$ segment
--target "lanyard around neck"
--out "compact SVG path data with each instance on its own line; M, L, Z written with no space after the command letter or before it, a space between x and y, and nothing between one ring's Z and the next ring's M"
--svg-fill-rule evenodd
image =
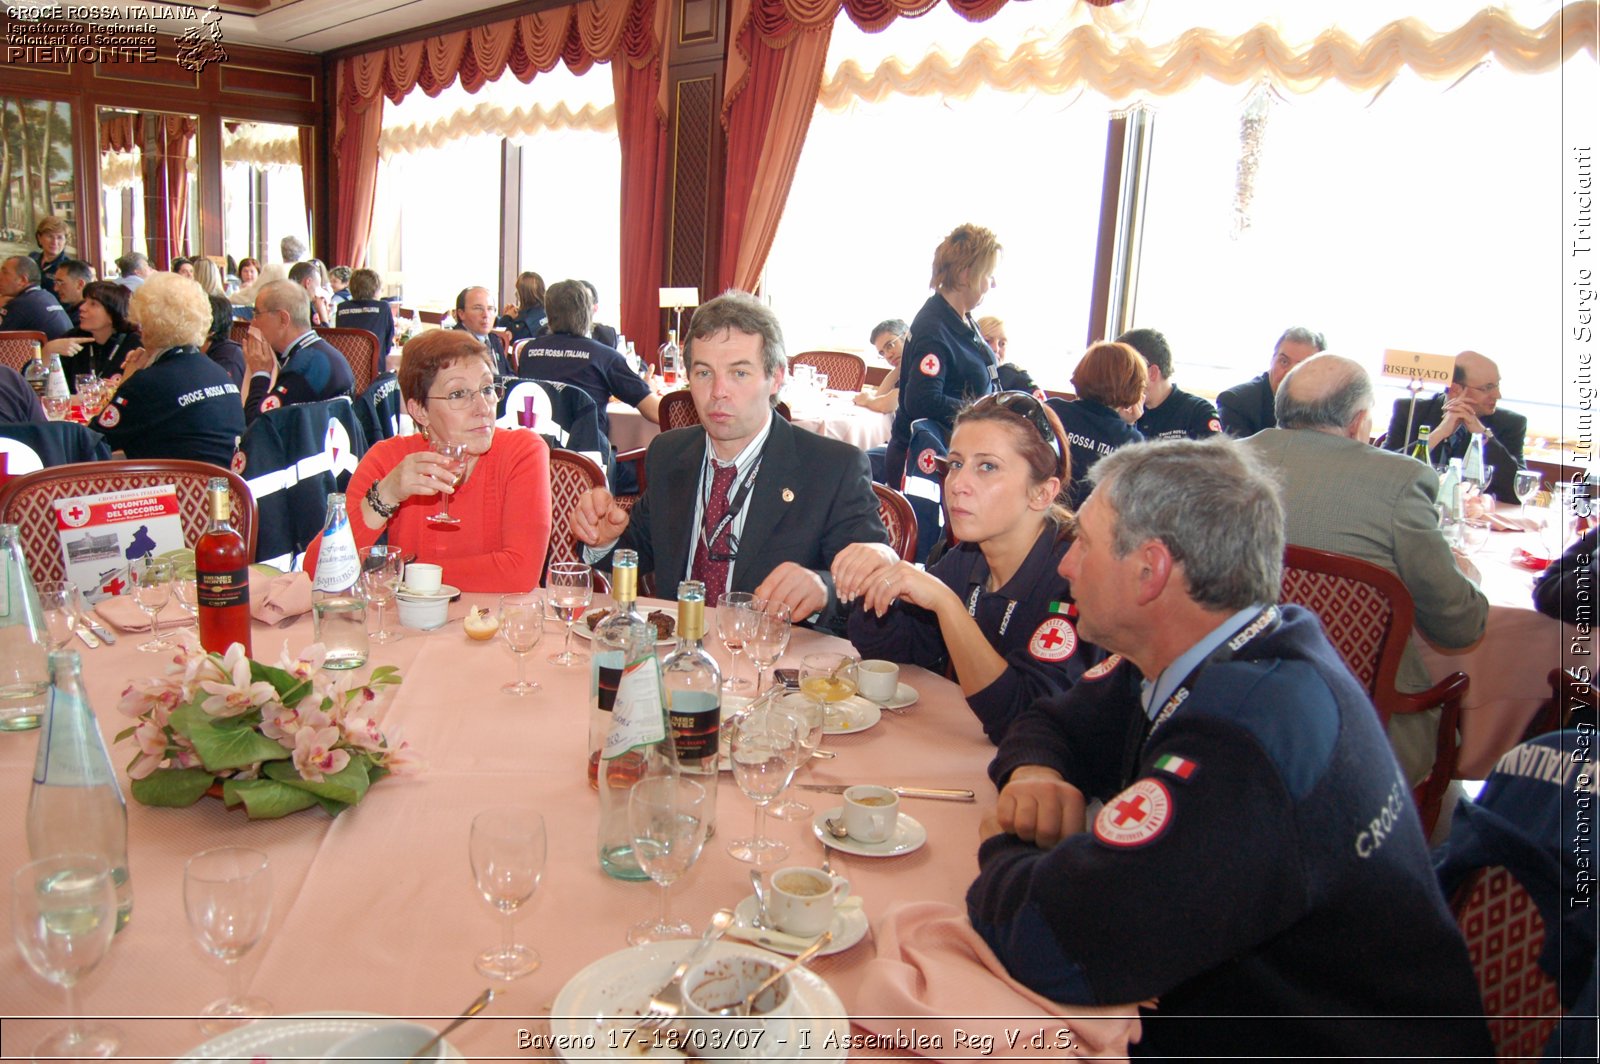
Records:
M737 491L729 501L728 508L712 532L708 535L705 528L705 522L702 518L699 535L709 555L713 553L713 548L747 503L760 467L762 456L758 454L744 478ZM708 451L704 473L712 475L702 477L702 513L708 515L716 466ZM737 552L736 544L725 560L732 561Z

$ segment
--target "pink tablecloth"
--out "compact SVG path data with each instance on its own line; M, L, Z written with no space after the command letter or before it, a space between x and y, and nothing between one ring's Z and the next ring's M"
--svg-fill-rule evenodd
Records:
M529 803L543 810L549 830L549 859L543 885L517 921L519 936L544 954L540 970L507 986L488 1014L451 1036L467 1057L539 1057L516 1046L518 1028L538 1031L560 988L586 964L625 948L624 930L657 904L653 885L614 881L600 872L595 855L595 798L585 779L588 668L557 669L542 661L560 637L552 624L530 670L546 690L523 700L499 692L514 666L501 644L469 641L458 620L467 606L490 596L467 596L444 629L375 648L373 664L396 664L407 678L386 716L431 764L420 777L380 781L362 804L333 821L317 810L256 823L210 799L184 810L130 806L130 868L135 898L133 918L104 964L80 988L85 1012L120 1016L125 1053L169 1060L204 1040L188 1015L222 994L225 977L193 947L183 914L182 871L186 857L210 846L242 843L270 854L276 902L269 937L245 962L251 991L268 997L282 1014L341 1009L421 1017L452 1016L487 983L472 967L475 952L498 940L501 924L474 891L467 858L467 829L473 813L492 804ZM827 740L837 759L813 764L802 778L822 782L866 781L975 789L979 804L908 800L906 810L928 829L929 843L916 853L890 859L835 856L875 921L894 900L920 899L959 907L976 873L977 824L993 792L984 770L993 752L954 684L915 668L903 674L922 698L905 716L887 715L872 729ZM725 854L725 842L751 826L751 804L725 778L719 793L718 836L675 891L674 910L697 924L748 894L748 868ZM0 949L0 1014L7 1054L23 1053L59 1021L27 1018L57 1016L64 999L30 973L7 935ZM23 818L38 733L0 734L0 873L8 879L27 855ZM122 687L154 666L129 637L84 655L87 689L108 740L124 726L115 708ZM860 945L814 965L850 1008L875 955L871 937ZM255 654L273 660L284 642L297 649L312 640L308 617L286 631L255 626ZM815 863L823 853L807 822L769 822L799 863ZM782 665L836 640L798 629ZM125 746L112 749L120 772L133 753ZM829 809L831 795L809 795L813 805Z
M1430 675L1436 682L1456 671L1466 672L1471 683L1463 704L1462 743L1457 775L1466 779L1484 779L1500 755L1515 745L1542 703L1549 697L1548 672L1571 662L1567 660L1575 629L1532 609L1531 589L1537 574L1510 564L1511 553L1517 546L1530 550L1551 548L1534 533L1495 533L1471 558L1480 575L1479 583L1491 603L1484 635L1470 647L1449 651L1419 640Z
M793 423L821 435L847 442L863 450L884 445L888 439L893 416L853 405L850 397L854 393L828 392L825 400L802 403L792 408ZM612 402L607 411L611 427L610 441L617 450L623 451L647 445L659 431L658 427L645 419L630 405Z

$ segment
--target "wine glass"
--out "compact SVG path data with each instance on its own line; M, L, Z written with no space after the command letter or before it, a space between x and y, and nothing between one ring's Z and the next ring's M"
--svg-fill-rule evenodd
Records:
M198 618L198 591L197 582L194 577L185 578L175 574L171 584L173 596L192 621L197 624Z
M797 738L793 772L797 773L811 758L819 746L824 734L826 719L825 703L805 691L774 692L773 710L785 714L795 722ZM786 821L809 819L815 811L809 804L792 798L788 798L768 808L768 815Z
M564 646L562 652L548 657L549 663L564 667L588 661L587 655L572 652L572 636L574 623L581 617L592 601L592 572L590 566L581 562L560 562L550 565L546 583L548 603L551 610L566 626Z
M186 916L192 932L203 951L222 962L228 974L229 992L200 1011L202 1031L210 1035L231 1029L254 1018L271 1014L272 1005L264 999L245 996L240 961L255 947L268 929L274 893L267 854L243 847L226 846L207 850L192 856L185 865L183 893Z
M767 806L783 792L795 770L799 740L796 726L792 717L761 705L730 721L730 759L736 783L755 804L754 828L751 838L732 840L727 850L735 859L758 865L773 864L786 858L790 849L785 843L764 837L764 815Z
M845 722L834 707L857 693L857 659L853 656L841 653L816 653L803 656L800 672L800 688L828 705L828 725L837 726Z
M546 859L546 831L543 817L530 807L504 806L481 811L472 819L469 837L469 856L477 889L485 900L504 916L502 945L479 952L474 965L481 974L508 982L536 971L542 959L532 947L516 943L513 915L538 889Z
M432 441L432 450L445 460L445 469L454 476L454 484L459 485L464 478L468 451L467 444L447 441L437 438ZM426 518L427 522L434 525L460 525L460 518L450 515L449 510L451 494L441 493L441 508Z
M503 684L501 690L520 697L538 691L542 688L537 682L526 680L526 655L532 652L543 638L544 603L537 591L523 594L500 596L498 617L499 623L498 633L514 655L517 665L517 680Z
M1541 475L1539 470L1533 469L1519 469L1514 473L1513 488L1514 492L1521 505L1520 516L1526 521L1528 501L1537 493L1541 485Z
M403 551L397 546L375 546L363 550L361 557L361 582L367 601L377 606L377 630L369 634L371 642L384 643L402 638L401 633L386 630L385 616L388 605L395 600L396 590L401 578Z
M74 635L80 617L81 601L78 586L70 581L59 580L55 581L41 581L36 588L44 615L50 650L62 650Z
M16 946L30 968L45 981L64 988L69 1026L51 1036L33 1050L37 1059L109 1057L120 1047L115 1029L83 1025L74 991L79 980L93 970L109 951L116 927L117 899L111 871L103 857L86 854L65 854L43 858L21 866L12 878L12 933Z
M721 596L717 606L719 636L733 658L722 688L728 692L752 690L752 682L737 677L737 662L749 639L755 620L754 607L758 601L753 594L746 592L730 592Z
M1463 548L1468 555L1476 554L1490 538L1491 528L1489 520L1482 516L1468 516L1461 523L1460 532Z
M170 562L147 555L143 559L133 562L129 569L130 580L133 584L135 601L142 611L150 617L152 637L149 641L138 645L137 650L148 652L163 652L171 649L173 645L160 638L158 615L170 600L173 569Z
M41 398L41 404L48 421L60 421L65 419L71 408L71 396L52 396L47 394Z
M631 787L628 811L635 856L650 878L661 887L659 916L640 921L630 929L626 938L631 945L688 937L694 932L690 924L670 916L670 893L672 884L695 864L706 840L704 817L707 800L707 790L694 780L671 775L643 778Z
M767 603L759 611L752 609L753 620L747 637L746 650L758 669L757 694L761 691L766 670L772 667L787 649L791 632L790 608L781 604Z

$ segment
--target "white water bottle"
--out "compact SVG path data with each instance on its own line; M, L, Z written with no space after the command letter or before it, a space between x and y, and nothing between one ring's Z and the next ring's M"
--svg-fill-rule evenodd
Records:
M313 614L315 637L325 650L324 669L358 668L366 662L369 650L364 597L360 588L360 559L355 546L344 493L332 493L327 496L327 511L313 585Z

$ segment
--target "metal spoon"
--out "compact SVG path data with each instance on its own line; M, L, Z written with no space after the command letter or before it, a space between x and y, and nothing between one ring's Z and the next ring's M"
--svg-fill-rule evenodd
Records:
M746 996L742 1001L718 1010L713 1010L715 1015L726 1016L749 1016L760 995L791 971L801 966L820 950L829 945L833 938L832 930L825 930L813 943L779 968Z
M829 834L838 839L843 839L849 837L849 831L841 819L830 816L824 819L824 824Z
M495 997L494 988L486 988L460 1015L412 1054L407 1060L407 1064L411 1064L429 1054L443 1038L474 1016L482 1012Z
M750 869L750 877L758 905L754 920L755 926L759 928L769 928L766 898L762 874L758 869Z

